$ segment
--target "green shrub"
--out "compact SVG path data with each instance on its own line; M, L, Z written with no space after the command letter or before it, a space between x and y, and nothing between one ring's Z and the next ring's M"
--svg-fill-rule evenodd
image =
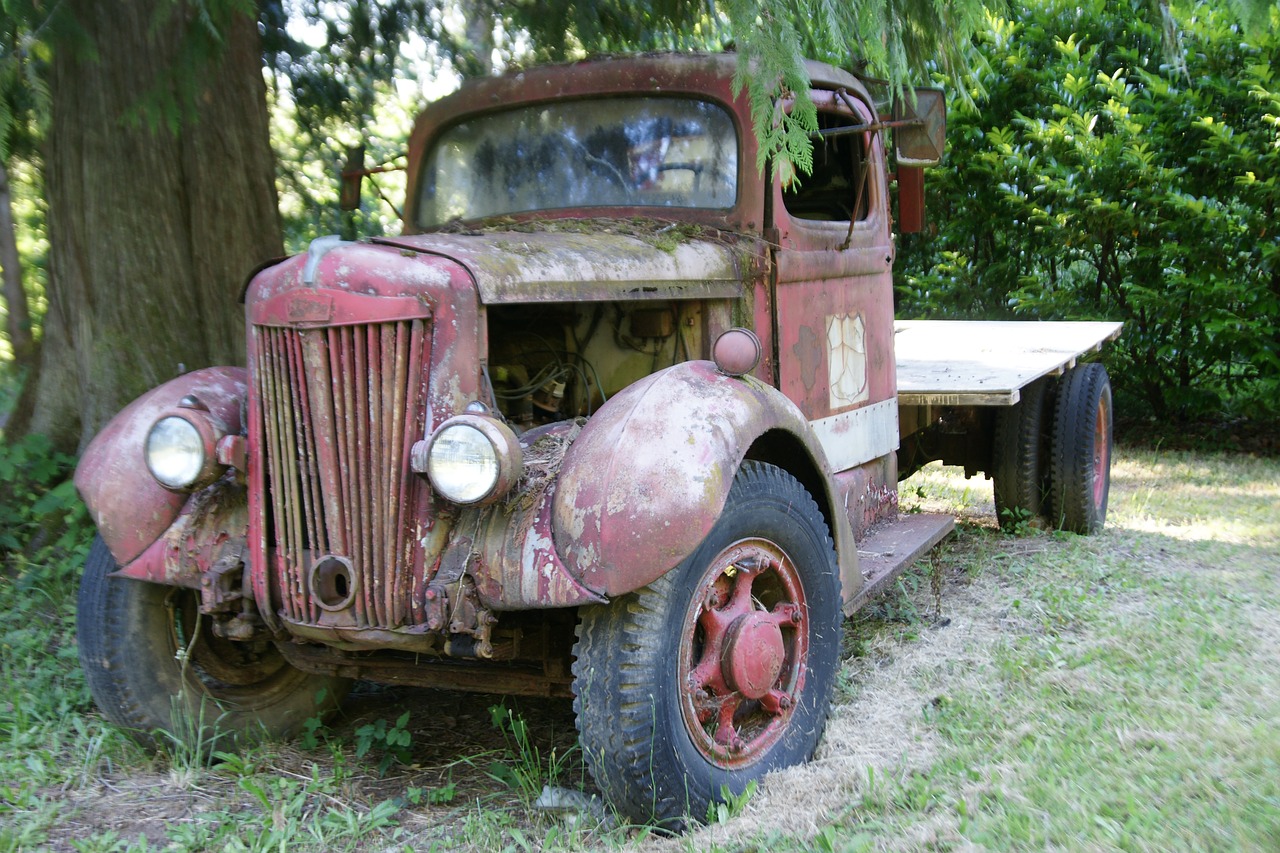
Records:
M0 561L12 554L22 555L27 561L43 563L70 556L84 557L92 531L87 512L69 478L74 462L72 457L55 451L43 435L31 435L10 443L0 441Z
M1280 412L1280 325L1280 247L1274 223L1280 192L1280 84L1272 70L1280 66L1280 18L1273 12L1269 28L1245 36L1219 1L1176 11L1186 68L1171 64L1149 2L1053 1L1012 9L1009 19L992 18L979 44L988 68L983 84L991 96L974 108L952 102L947 163L931 175L930 208L938 233L903 239L899 315L1124 320L1125 333L1107 355L1122 409L1162 417L1196 417L1227 410L1262 415Z

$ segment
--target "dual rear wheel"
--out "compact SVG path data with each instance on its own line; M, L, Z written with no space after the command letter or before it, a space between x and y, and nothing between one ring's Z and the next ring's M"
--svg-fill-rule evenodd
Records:
M1107 508L1113 436L1111 386L1104 366L1090 362L1070 369L1058 380L1042 379L1024 389L1020 403L998 412L993 449L993 482L997 515L1002 526L1009 530L1025 523L1046 523L1055 528L1083 534L1097 534L1104 526Z

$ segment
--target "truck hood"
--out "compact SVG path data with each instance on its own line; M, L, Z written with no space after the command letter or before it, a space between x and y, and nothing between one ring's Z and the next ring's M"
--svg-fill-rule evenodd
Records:
M680 226L637 227L628 222L619 231L583 230L583 220L566 220L573 224L574 231L556 230L557 220L544 231L511 231L440 233L372 239L373 243L450 259L466 268L474 278L484 304L554 301L597 301L659 299L731 298L743 295L745 280L751 275L758 250L751 239L714 231L715 237L691 236Z

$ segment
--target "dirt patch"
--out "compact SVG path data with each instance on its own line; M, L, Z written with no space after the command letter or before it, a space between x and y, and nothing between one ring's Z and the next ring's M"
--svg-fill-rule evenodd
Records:
M60 804L59 838L50 844L51 851L74 851L73 842L111 832L122 839L146 838L150 846L164 848L177 828L211 821L219 813L263 812L261 803L241 785L241 778L274 778L301 790L313 779L341 779L341 784L312 799L311 812L329 805L361 811L387 800L397 801L401 835L421 850L438 841L449 849L483 849L483 841L462 839L464 825L479 809L506 811L511 825L541 839L555 817L531 812L517 790L493 777L494 765L513 761L510 738L494 725L490 708L502 701L499 697L361 684L312 750L288 743L245 753L248 768L230 764L185 774L168 769L162 760L100 777L90 787L45 793ZM821 745L813 762L768 776L737 819L674 839L637 837L636 850L673 851L743 843L767 831L811 838L822 826L849 813L875 779L900 778L928 769L940 746L924 719L929 704L945 699L946 686L961 672L982 672L989 664L993 644L1009 631L996 581L983 577L974 582L956 572L944 580L941 617L921 623L919 635L908 644L886 632L876 632L844 667L844 677ZM544 755L573 753L577 742L570 700L506 700L528 726L531 744ZM361 760L354 755L358 729L380 720L391 724L407 710L412 741L407 764L395 763L379 776L377 749ZM595 791L575 755L562 785ZM452 789L448 802L430 803L430 792ZM933 596L922 583L918 607L932 607Z
M173 831L185 824L208 822L215 813L262 812L261 802L240 783L248 770L295 783L286 790L302 793L314 780L342 780L314 797L303 812L329 807L361 811L389 799L402 806L396 820L427 848L436 839L452 850L466 846L455 843L462 816L478 807L509 811L518 818L525 810L516 790L493 777L496 764L510 763L513 754L507 736L493 724L491 708L504 702L501 697L414 688L390 688L360 683L312 750L293 744L273 745L244 753L248 768L230 762L187 773L173 771L159 758L152 769L134 764L120 774L106 774L87 788L45 791L46 798L59 804L58 835L47 848L53 851L75 851L74 842L111 832L129 842L144 836L152 847L165 848ZM505 699L528 726L530 740L545 755L555 748L562 755L577 749L571 699ZM394 762L383 775L376 772L380 754L375 747L364 759L355 757L358 729L380 720L393 724L406 711L411 712L407 728L413 738L407 764ZM431 791L452 791L446 802L431 803ZM585 780L585 775L564 779L564 785L577 787Z

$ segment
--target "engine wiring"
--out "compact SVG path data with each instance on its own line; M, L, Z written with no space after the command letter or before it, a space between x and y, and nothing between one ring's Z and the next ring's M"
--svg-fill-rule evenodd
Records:
M580 380L586 399L585 403L588 415L594 411L592 386L599 395L602 405L609 398L593 364L580 355L548 347L544 349L525 350L523 356L548 355L554 360L544 365L532 377L522 384L514 387L494 388L494 395L496 399L508 402L519 400L531 395L553 383L561 382L567 384L574 378Z

